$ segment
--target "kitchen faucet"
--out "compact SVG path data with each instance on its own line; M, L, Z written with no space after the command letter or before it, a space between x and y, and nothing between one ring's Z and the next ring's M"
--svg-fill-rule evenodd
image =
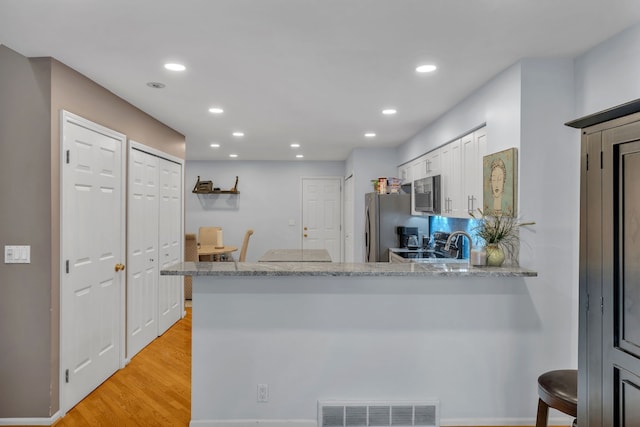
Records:
M449 236L444 247L444 251L448 251L450 247L450 244L454 236L458 235L458 234L466 236L469 241L469 253L471 253L471 250L473 246L472 240L471 236L467 233L463 231L453 231ZM462 250L462 248L459 249Z

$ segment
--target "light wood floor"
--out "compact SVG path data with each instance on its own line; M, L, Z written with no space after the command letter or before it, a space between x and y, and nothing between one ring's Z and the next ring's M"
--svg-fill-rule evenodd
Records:
M125 368L117 372L53 425L56 427L85 427L172 426L188 426L190 419L191 391L191 308L187 308L187 316L137 354Z

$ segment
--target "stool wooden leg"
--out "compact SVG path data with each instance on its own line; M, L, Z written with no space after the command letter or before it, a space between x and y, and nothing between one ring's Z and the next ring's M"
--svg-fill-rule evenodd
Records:
M547 427L548 417L548 405L540 399L539 399L538 403L538 407L536 423L536 427Z

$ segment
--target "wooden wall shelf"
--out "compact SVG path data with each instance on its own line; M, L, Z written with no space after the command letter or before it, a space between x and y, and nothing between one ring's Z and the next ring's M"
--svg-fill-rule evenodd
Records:
M213 190L211 191L192 191L192 193L197 194L240 194L240 192L236 190Z
M217 189L213 187L213 181L201 181L199 175L197 181L191 193L198 194L238 194L240 193L237 188L238 184L238 176L236 176L234 187L228 190Z

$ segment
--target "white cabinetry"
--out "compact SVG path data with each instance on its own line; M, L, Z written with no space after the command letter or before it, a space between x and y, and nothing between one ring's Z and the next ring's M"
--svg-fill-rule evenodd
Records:
M441 149L437 149L428 153L424 156L424 161L425 177L428 176L438 175L441 171L441 159L442 153Z
M462 201L461 188L461 140L456 140L446 145L441 148L441 192L442 196L441 207L441 216L447 216L456 217L460 216L464 208Z
M415 160L411 163L411 172L412 180L416 180L427 177L426 170L426 155L425 155Z
M483 190L483 158L487 150L487 137L486 126L457 140L451 142L437 149L425 154L412 162L399 167L399 176L404 179L404 182L413 184L415 180L435 175L441 175L441 216L464 218L470 217L469 213L474 212L482 206ZM412 196L412 215L422 215L422 213L415 211Z
M404 185L413 183L412 182L411 165L412 164L408 163L398 167L398 177L402 180L401 184Z
M461 142L462 146L462 159L461 178L462 194L465 204L462 213L476 213L478 208L482 208L483 194L483 158L486 153L487 145L487 136L486 127L484 127L462 138Z

